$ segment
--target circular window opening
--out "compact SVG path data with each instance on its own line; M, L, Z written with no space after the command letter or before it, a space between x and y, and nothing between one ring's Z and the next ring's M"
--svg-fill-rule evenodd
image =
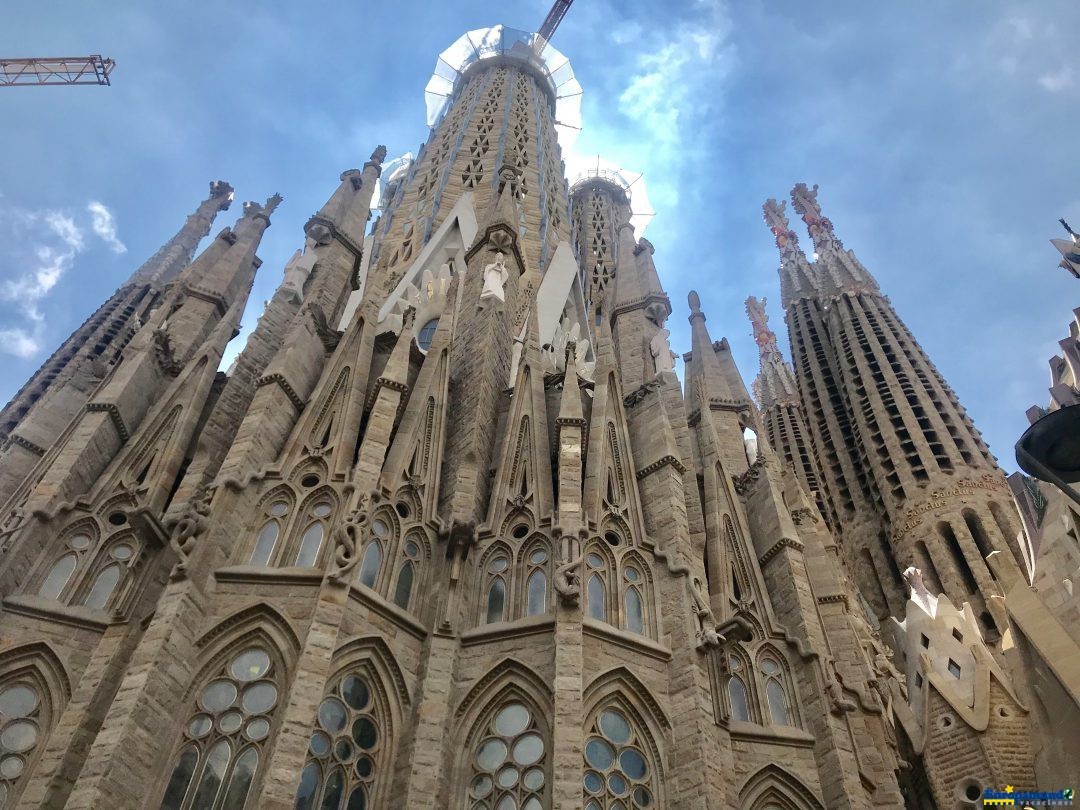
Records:
M945 715L940 718L939 722L939 726L943 729L948 729L952 727L954 723L954 721L951 715Z
M404 518L408 518L411 513L410 507L405 502L400 502L396 504L396 510L400 517Z
M1006 707L999 707L997 711L999 717L1003 718L1007 718L1011 716L1011 714Z
M511 533L512 537L519 540L524 538L528 533L528 526L525 524L519 524L513 528Z
M315 474L307 474L301 480L301 485L307 488L310 488L316 486L320 483L320 477Z
M422 351L427 352L431 346L438 323L439 318L432 318L423 325L417 334L416 338L417 344Z
M974 803L978 801L983 795L983 787L981 782L974 778L969 778L960 782L958 786L958 794L963 797L966 801Z
M127 516L121 512L114 512L108 516L108 522L115 526L121 526L127 524Z
M614 546L618 546L620 543L620 536L613 532L608 532L604 534L604 538L609 545Z

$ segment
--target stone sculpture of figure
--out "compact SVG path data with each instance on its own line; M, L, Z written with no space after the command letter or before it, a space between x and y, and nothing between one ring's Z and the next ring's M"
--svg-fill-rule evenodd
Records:
M670 331L665 328L661 328L650 342L650 351L654 359L656 373L672 372L674 368L675 353L671 349L669 343Z
M505 302L505 291L504 286L509 277L509 272L505 264L505 258L503 252L497 252L495 261L485 266L483 270L483 287L480 297L480 307L484 306L488 302L493 300L499 304Z
M831 662L832 676L828 681L826 685L827 692L829 696L831 705L831 713L838 715L857 710L857 706L855 702L846 697L844 693L843 680L842 676L836 667L835 662Z
M170 527L170 545L178 559L170 575L170 579L174 581L186 578L191 553L197 539L209 526L208 517L210 510L210 497L205 487L200 485L196 489L180 514Z
M716 632L715 618L712 612L707 599L702 592L700 580L695 578L691 587L691 593L694 603L694 610L698 624L697 636L699 649L703 649L719 647L723 640L722 636Z

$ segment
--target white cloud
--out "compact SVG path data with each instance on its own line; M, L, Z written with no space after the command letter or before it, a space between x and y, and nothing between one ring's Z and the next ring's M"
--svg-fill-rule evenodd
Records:
M41 343L38 336L33 336L23 329L18 328L0 330L0 351L25 359L31 358L41 350Z
M687 139L686 125L691 113L715 100L734 63L734 48L728 41L731 25L726 5L718 0L698 0L696 20L679 23L673 31L657 31L657 46L639 54L631 80L619 97L620 110L645 128L654 144L659 144L671 156Z
M1038 84L1046 90L1054 93L1069 89L1074 85L1074 73L1071 67L1067 66L1063 66L1058 70L1041 75L1038 79Z
M44 220L52 232L56 235L73 251L81 251L84 247L83 231L76 224L72 218L58 211L49 211L44 214Z
M112 213L102 202L92 201L86 206L92 217L92 227L95 234L105 242L114 253L121 254L126 252L127 248L117 236L117 231L115 219Z

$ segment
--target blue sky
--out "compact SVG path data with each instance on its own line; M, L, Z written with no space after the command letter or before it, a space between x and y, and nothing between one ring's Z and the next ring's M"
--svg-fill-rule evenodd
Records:
M1080 121L1080 74L1075 45L1080 9L1073 0L1018 3L865 2L576 0L555 38L584 87L584 130L574 149L644 171L656 216L648 228L658 268L676 309L671 322L673 349L689 349L686 292L699 290L714 338L728 336L747 382L756 374L757 357L742 303L748 294L766 297L784 346L774 245L759 212L766 197L785 198L795 181L821 184L820 201L842 239L872 272L974 418L1006 469L1016 469L1011 447L1026 425L1024 409L1046 400L1046 361L1066 332L1079 284L1060 269L1048 238L1059 235L1058 216L1080 228L1080 192L1073 167ZM260 251L264 263L244 323L249 328L302 237L301 226L335 188L340 171L362 165L376 144L386 143L391 156L416 149L425 137L423 90L437 54L464 31L497 23L534 29L547 13L547 0L437 3L393 3L33 3L7 10L0 51L5 56L101 53L117 60L113 87L0 89L0 400L5 401L61 341L184 221L214 178L230 181L240 200L285 195ZM240 214L238 204L218 221L216 230Z

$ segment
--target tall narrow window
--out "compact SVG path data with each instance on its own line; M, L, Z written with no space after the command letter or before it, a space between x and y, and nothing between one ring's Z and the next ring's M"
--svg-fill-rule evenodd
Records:
M382 548L380 544L377 540L371 540L366 547L362 558L358 576L359 582L369 588L374 588L379 572L381 566L382 556Z
M195 707L187 722L184 738L161 803L161 810L242 810L247 802L262 759L262 748L269 734L279 695L271 656L262 648L254 645L231 657L199 692Z
M509 559L501 553L488 560L486 566L487 582L485 602L486 607L485 614L485 623L493 623L506 621L506 605L508 588L506 578L509 572Z
M786 691L783 682L783 674L781 666L775 661L769 658L763 658L760 664L760 668L765 680L765 693L772 725L788 726L792 725L789 712Z
M249 565L260 566L267 566L270 562L279 534L279 523L275 520L269 520L263 526L257 535L256 542L249 561Z
M70 553L60 558L54 565L39 589L38 596L50 599L57 599L71 577L76 565L77 559L76 554Z
M649 759L648 746L623 712L613 707L599 712L588 727L584 750L585 768L583 783L586 799L585 810L602 810L621 807L650 808L657 806L653 785L655 769Z
M728 694L731 711L731 719L749 722L751 718L749 698L745 682L742 675L744 669L742 659L732 655L729 659L730 674L728 681Z
M375 805L382 755L388 748L386 738L388 730L380 717L369 680L363 672L354 671L335 681L317 709L314 728L309 740L308 761L302 772L294 806L295 810L310 810L331 808L335 810L364 810Z
M303 534L294 564L298 567L314 567L323 541L324 531L322 523L316 522L309 525Z
M588 616L601 621L607 621L606 588L604 577L605 561L597 554L589 554L586 559L588 575L586 592Z
M547 577L546 570L549 558L545 548L534 548L529 555L527 568L528 574L526 589L526 615L530 616L548 613Z
M18 781L27 771L34 752L47 730L45 724L47 719L40 695L36 686L26 681L9 682L0 689L0 807L6 807L9 796L14 797Z
M494 808L500 810L540 810L551 805L548 800L547 743L534 712L522 703L514 702L503 706L485 720L470 751L471 775L467 789L470 807Z
M402 566L399 572L397 584L395 589L394 602L396 605L404 609L408 609L410 599L412 591L414 575L414 563L411 561L406 561Z
M644 635L645 626L644 606L641 591L642 575L638 569L632 566L625 569L624 576L627 582L625 596L625 614L626 628L632 632Z
M96 609L104 609L119 581L121 571L119 563L111 563L101 570L94 582L83 603L85 607Z

